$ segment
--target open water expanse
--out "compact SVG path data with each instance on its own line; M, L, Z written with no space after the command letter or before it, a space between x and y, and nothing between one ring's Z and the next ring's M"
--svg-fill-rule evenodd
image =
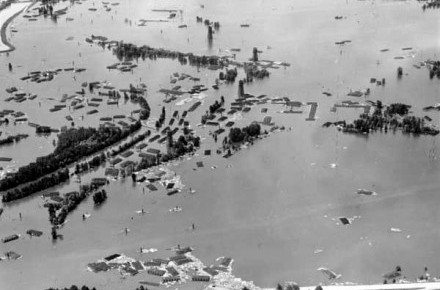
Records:
M386 134L378 131L365 136L344 133L333 127L325 128L321 125L327 121L354 120L364 109L337 108L336 112L329 111L334 104L346 100L361 102L381 100L385 104L400 102L411 105L414 116L429 116L433 125L440 126L439 111L424 112L421 108L440 103L440 79L430 79L427 67L413 67L427 60L439 60L440 10L423 9L418 1L288 0L184 0L122 0L108 12L100 1L87 0L79 3L66 1L54 5L55 10L68 7L67 14L60 16L56 22L48 17L30 21L21 14L8 27L5 34L17 50L0 54L0 110L9 109L26 113L28 121L57 128L71 125L64 117L70 113L76 126L98 126L100 117L127 114L139 107L135 104L120 102L119 106L99 105L98 114L87 115L85 110L48 112L66 94L71 95L80 90L82 82L105 81L118 89L145 83L148 89L147 100L151 108L151 117L158 118L164 105L167 112L166 124L173 111L187 109L191 104L164 103L164 94L157 92L162 88L173 88L169 78L174 72L191 74L208 87L202 106L187 116L193 130L202 137L202 145L195 155L168 165L181 179L185 187L180 193L168 197L164 188L151 192L142 184L133 184L131 179L112 181L105 188L109 196L106 202L96 209L90 197L67 216L68 222L59 232L64 238L52 243L47 209L40 193L18 201L2 205L4 211L0 218L0 235L22 234L19 240L0 244L0 255L12 250L23 256L20 260L0 262L0 289L42 289L83 284L101 289L136 289L139 281L150 279L145 272L123 278L117 271L94 273L87 270L87 264L117 252L142 260L173 255L165 249L181 244L193 246L195 255L208 266L221 256L234 257L233 274L262 287L275 287L278 282L290 280L306 286L330 282L316 268L327 267L343 275L338 282L381 283L383 274L400 265L406 278L415 280L427 265L432 276L440 276L440 212L440 149L438 136L414 136L390 131ZM218 148L209 133L217 128L197 126L201 114L223 95L227 105L237 96L238 82L221 85L219 90L211 89L220 71L179 64L178 60L164 59L139 61L132 73L105 68L118 61L111 51L85 41L91 34L105 36L109 39L203 55L225 55L236 53L236 61L248 61L255 46L262 51L258 58L290 63L270 71L270 77L245 84L245 93L275 97L288 97L294 101L319 103L315 121L306 121L310 108L304 105L302 114L280 114L285 106L270 103L253 107L249 113L238 115L237 125L244 126L269 114L276 124L285 126L287 130L276 132L226 159L219 155L203 156L204 150ZM41 137L25 122L0 126L1 137L23 133L31 135L17 144L0 147L0 157L12 157L13 161L0 163L4 169L18 168L54 151L55 133ZM52 81L39 83L19 80L29 72L72 67L87 69L83 72L62 71ZM4 90L13 86L39 97L19 103L3 101L10 95ZM208 42L206 25L195 22L197 16L220 22L220 29L215 32L212 43ZM67 192L78 189L78 182L71 182L47 191ZM370 95L358 98L347 96L347 92L370 88ZM104 166L82 177L84 183L92 177L104 175ZM206 284L189 283L172 289L202 289ZM168 12L155 12L151 9L177 9L176 18L168 19ZM43 236L30 238L25 232L31 228L43 231ZM368 196L356 194L358 188L373 190L377 195ZM159 249L154 254L139 254L139 247ZM386 79L386 86L371 84L369 78ZM168 20L139 26L139 19ZM354 217L352 224L343 226L338 217ZM195 83L185 79L177 84L189 88ZM396 72L399 65L405 74L398 80ZM175 205L183 208L181 212L169 212ZM86 211L92 215L85 222L81 217ZM135 213L143 207L148 213L143 216ZM334 43L344 40L352 40L342 46ZM205 167L196 167L197 161L203 161ZM240 52L231 52L230 48L241 48ZM8 69L8 62L13 65L12 73ZM259 111L264 107L269 111L264 114ZM165 150L165 145L151 146ZM243 70L239 70L239 78L244 77ZM136 153L130 160L139 160ZM190 195L189 187L197 192ZM126 236L124 228L131 229Z

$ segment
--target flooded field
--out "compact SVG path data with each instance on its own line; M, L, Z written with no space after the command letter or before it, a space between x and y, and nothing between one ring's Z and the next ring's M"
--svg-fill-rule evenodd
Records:
M116 253L144 261L176 255L170 248L192 246L194 255L206 265L214 264L218 257L233 257L232 274L261 287L273 287L284 281L295 281L301 285L332 284L317 268L326 267L342 275L338 283L383 283L383 274L400 265L406 279L416 280L427 266L432 276L440 277L439 240L440 146L438 136L405 134L400 130L384 132L380 130L366 134L348 134L333 126L323 127L324 122L353 121L369 106L372 115L377 99L384 104L399 103L410 105L410 112L438 129L440 111L422 109L440 103L440 78L430 76L427 60L439 60L439 10L422 8L424 1L354 0L232 1L121 0L118 4L87 0L58 2L53 5L54 11L62 10L57 18L38 16L39 1L16 17L6 29L7 40L15 46L15 51L0 54L0 111L24 112L24 122L10 115L0 116L0 120L9 119L9 124L0 122L0 139L19 134L30 135L16 143L0 145L0 157L12 159L0 162L2 176L54 151L58 141L57 132L36 135L34 124L60 130L64 127L99 127L107 117L115 126L124 127L117 119L132 125L139 117L139 104L123 96L112 105L109 96L88 89L91 81L118 91L140 86L151 110L149 122L143 122L140 131L116 144L124 143L151 129L146 149L129 148L135 153L120 159L141 162L139 154L152 147L167 153L166 143L148 142L166 126L178 127L169 123L175 110L181 115L199 100L202 104L184 118L202 142L196 152L163 164L181 183L181 191L169 196L166 187L156 182L157 192L147 187L148 181L133 183L130 173L126 178L110 178L104 188L109 198L96 207L91 196L79 204L57 231L63 237L52 241L48 210L42 193L76 191L95 177L104 177L110 161L81 175L81 184L72 176L69 181L13 202L3 203L0 218L0 238L15 234L21 235L18 240L0 244L0 257L12 250L22 258L0 260L0 289L41 289L82 285L104 289L136 289L141 281L161 281L145 272L126 277L115 271L93 273L86 265ZM199 55L228 56L231 63L251 62L254 46L259 50L258 60L271 60L268 77L244 83L244 92L256 96L267 95L267 102L253 103L249 112L227 113L237 98L239 83L247 75L239 65L236 82L216 84L221 69L179 63L177 58L138 59L130 62L136 65L124 72L106 67L121 62L107 46L101 47L92 35L129 43ZM240 128L270 116L277 129L261 124L271 134L244 146L227 159L216 153L230 129L224 123L200 126L201 116L223 96L225 100L223 116ZM180 86L187 92L195 85L204 85L208 90L195 94L183 93L172 100L159 90ZM35 71L56 71L52 80L39 82L25 78ZM172 289L205 289L210 283L190 282L172 285ZM207 25L196 21L198 16L220 24L209 41ZM156 132L154 125L165 107L165 125ZM345 101L359 102L362 108L332 107ZM14 87L27 98L6 100L15 94L6 91ZM25 232L30 229L43 231L42 237L31 237ZM315 117L307 121L312 106L308 102L318 104ZM220 128L226 129L215 142L212 133ZM351 223L345 226L339 217L346 217ZM140 249L158 249L150 253L140 253ZM346 95L356 91L362 92L359 97ZM73 175L76 161L68 168ZM396 74L399 67L404 71L401 77ZM181 79L174 74L192 76ZM387 83L378 85L372 78ZM297 113L281 113L291 109Z

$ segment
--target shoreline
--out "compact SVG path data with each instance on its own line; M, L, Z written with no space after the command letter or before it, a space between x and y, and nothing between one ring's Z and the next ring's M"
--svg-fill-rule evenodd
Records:
M7 38L6 34L6 30L10 23L20 14L25 10L33 6L36 3L33 1L31 2L18 2L21 3L26 3L27 5L19 10L19 11L15 13L11 16L4 22L1 25L0 34L1 38L1 42L6 46L8 47L8 48L4 50L0 50L0 54L3 53L9 52L15 50L15 46L8 41ZM19 3L15 3L13 4L17 4Z

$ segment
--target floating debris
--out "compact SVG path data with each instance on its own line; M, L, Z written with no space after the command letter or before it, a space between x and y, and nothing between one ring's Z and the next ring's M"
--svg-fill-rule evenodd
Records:
M27 234L31 236L38 237L40 237L43 233L43 232L36 230L31 229L25 232L27 233Z
M328 268L322 267L321 267L317 269L317 270L324 274L329 280L335 280L340 278L343 276L340 274L338 274Z
M144 254L153 253L158 251L158 249L154 248L147 249L141 248L141 253Z
M384 274L383 277L388 280L397 278L401 276L401 268L400 266L396 266L396 269L394 271Z
M351 222L348 218L344 217L340 217L339 219L343 225L347 225L351 224Z
M182 208L178 206L175 207L170 209L169 208L169 212L181 212L182 210Z
M12 235L11 235L1 239L2 242L5 243L6 243L19 239L20 235L14 234Z
M0 257L0 260L6 260L4 259L12 260L16 260L21 258L23 256L13 251L9 251L5 253L5 257Z
M377 195L377 193L373 191L364 189L358 189L356 192L357 194L370 196L371 195Z

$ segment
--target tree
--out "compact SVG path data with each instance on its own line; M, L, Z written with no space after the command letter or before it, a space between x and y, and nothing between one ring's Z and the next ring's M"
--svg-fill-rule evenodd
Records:
M167 152L168 154L172 154L174 143L173 139L173 135L171 131L168 131L167 134Z
M54 227L56 226L52 227L51 233L52 237L52 240L57 240L58 235L57 234L56 227Z
M242 142L244 138L244 134L243 134L241 129L239 128L231 128L229 135L229 140L234 143L241 142Z
M257 123L252 123L249 127L248 134L252 137L260 135L261 128L259 124Z
M93 198L95 205L98 205L105 201L107 197L107 194L105 190L103 188L101 191L97 191L93 196Z

